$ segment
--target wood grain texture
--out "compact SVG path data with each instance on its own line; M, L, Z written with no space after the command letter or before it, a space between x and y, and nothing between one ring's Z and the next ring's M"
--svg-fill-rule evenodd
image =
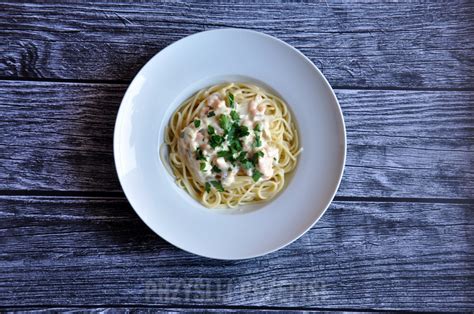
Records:
M466 310L474 308L474 209L471 204L459 204L335 202L316 226L300 239L282 250L260 258L238 261L220 261L199 257L180 250L165 242L144 226L124 199L25 197L0 197L0 303L4 306L86 306L92 304L98 307L116 305L170 305L175 304L218 307L223 306L256 306L326 308L438 310Z
M347 122L348 150L345 174L338 196L393 197L471 198L474 192L474 92L371 91L349 90L336 90ZM0 85L0 106L2 113L0 124L4 136L0 137L0 190L121 191L115 172L112 151L112 136L116 114L125 89L123 85L4 81Z
M5 2L0 3L0 76L11 78L40 78L98 80L129 80L150 57L171 43L185 36L204 30L227 27L247 28L274 35L301 50L323 71L333 85L340 87L457 88L473 89L474 81L474 44L471 39L474 35L474 4L469 1L458 2L394 3L352 3L325 1L315 4L303 4L272 2L253 3L236 2L232 4L215 2L208 3L188 2L141 4L70 4L62 3L36 4Z
M155 313L159 312L160 313L248 313L252 314L279 313L322 313L331 312L324 309L313 310L309 309L277 308L262 308L234 307L216 308L193 306L188 307L168 306L132 306L101 307L90 307L84 307L15 307L4 308L1 310L5 312L38 313L103 313Z
M36 312L64 311L79 312L153 311L260 312L287 312L291 310L373 310L472 311L474 307L474 28L474 2L350 3L338 0L318 3L244 2L182 2L121 4L117 3L20 3L0 1L0 212L0 311L14 310ZM153 233L140 221L124 197L104 197L122 194L113 166L112 137L116 114L128 82L151 56L178 39L200 31L225 27L239 27L260 31L278 37L302 51L322 70L336 90L346 121L348 145L347 163L337 200L313 229L290 246L264 257L240 261L216 261L180 251Z

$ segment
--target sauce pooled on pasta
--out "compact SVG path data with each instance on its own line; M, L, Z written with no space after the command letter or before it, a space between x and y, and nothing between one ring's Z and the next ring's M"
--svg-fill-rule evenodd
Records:
M255 182L271 178L273 174L273 164L279 159L279 152L277 148L270 145L271 136L270 131L270 117L265 115L266 105L259 96L246 103L236 103L232 94L224 95L215 92L201 102L199 114L181 133L178 142L178 148L180 155L186 158L187 164L195 178L205 185L207 192L212 186L221 192L226 187L231 186L237 175L246 175L251 177Z

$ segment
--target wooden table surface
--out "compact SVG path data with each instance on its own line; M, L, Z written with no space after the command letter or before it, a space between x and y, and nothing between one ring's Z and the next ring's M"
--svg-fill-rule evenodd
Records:
M474 310L474 2L374 3L341 3L327 0L317 4L190 2L145 4L0 3L0 310L15 309L23 310L76 309L85 310L148 309L228 311L291 310ZM221 261L202 258L177 249L150 231L134 212L124 196L115 173L112 150L113 126L120 102L131 79L149 58L176 40L199 31L228 27L248 28L276 36L302 51L321 69L337 93L345 118L348 144L347 165L337 197L321 220L303 237L280 251L258 258L239 261Z

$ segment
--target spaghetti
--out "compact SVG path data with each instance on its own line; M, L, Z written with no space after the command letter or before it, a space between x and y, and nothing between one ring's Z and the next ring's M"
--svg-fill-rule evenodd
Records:
M298 154L301 152L297 129L285 102L278 97L255 85L246 83L223 83L203 89L185 101L173 114L165 131L165 143L168 147L169 165L178 185L206 207L234 207L268 201L277 195L284 187L286 175L296 168Z

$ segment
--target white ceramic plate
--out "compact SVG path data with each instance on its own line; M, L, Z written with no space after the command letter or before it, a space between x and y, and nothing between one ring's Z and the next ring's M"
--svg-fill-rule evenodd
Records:
M114 131L114 157L119 179L129 201L142 220L155 232L164 239L182 249L203 256L221 259L241 259L259 256L277 250L297 239L316 223L329 205L337 190L344 168L346 145L344 121L336 96L325 78L312 62L296 49L273 37L253 31L238 29L221 29L194 34L178 41L159 52L144 66L131 83L120 106ZM296 169L286 188L272 201L259 207L235 211L208 209L199 204L174 183L174 179L167 171L159 156L159 149L163 141L165 128L173 111L187 98L201 88L224 81L250 81L270 88L285 100L292 111L299 128L303 150Z

